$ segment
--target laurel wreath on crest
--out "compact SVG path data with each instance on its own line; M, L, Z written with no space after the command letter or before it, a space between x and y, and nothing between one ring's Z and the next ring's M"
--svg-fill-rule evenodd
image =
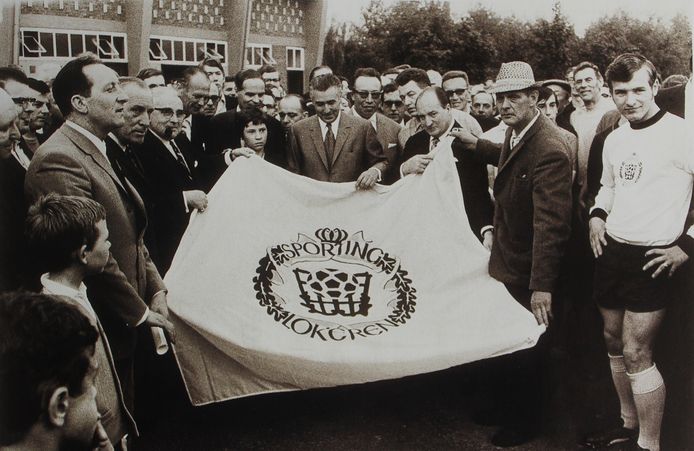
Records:
M253 279L256 298L261 306L266 308L268 314L272 314L276 312L284 313L288 313L277 300L271 288L273 273L277 268L274 263L267 254L259 261L259 265L256 271L257 275ZM408 272L399 267L391 279L395 284L398 300L394 309L388 316L390 320L399 324L404 324L415 310L416 302L416 289L411 286L412 280L408 277ZM386 255L379 263L380 268L387 271L392 271L396 260ZM277 251L282 252L277 248L273 248L271 252Z

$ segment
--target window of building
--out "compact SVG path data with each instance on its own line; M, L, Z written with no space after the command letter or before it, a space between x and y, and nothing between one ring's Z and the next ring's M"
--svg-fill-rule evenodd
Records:
M244 67L246 68L257 69L266 64L275 65L277 64L272 55L272 48L270 45L252 44L247 44Z
M150 36L149 59L163 64L180 65L192 65L200 62L206 58L214 58L218 59L225 65L227 50L227 44L223 41L217 41L197 39L167 37L165 36Z
M104 62L121 63L127 63L127 46L125 33L107 33L31 28L20 28L20 47L19 58L30 60L40 58L44 59L49 58L57 60L65 60L73 58L86 51L90 51L98 55Z
M287 70L304 70L304 49L296 47L287 47Z

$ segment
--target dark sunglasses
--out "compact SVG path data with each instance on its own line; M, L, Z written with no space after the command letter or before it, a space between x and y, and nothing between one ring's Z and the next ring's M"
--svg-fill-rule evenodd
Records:
M461 88L463 89L447 90L445 92L448 97L450 97L454 94L458 96L458 97L462 97L465 93L467 90L467 88Z
M366 100L370 95L373 100L380 99L382 92L380 91L353 91L353 94L355 94L361 98L362 100Z
M403 102L398 100L389 100L383 102L386 107L389 108L395 107L398 108L402 106L403 104Z

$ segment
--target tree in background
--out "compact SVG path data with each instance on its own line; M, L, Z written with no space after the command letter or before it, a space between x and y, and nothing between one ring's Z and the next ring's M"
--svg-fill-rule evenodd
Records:
M502 17L483 7L474 8L466 16L456 20L452 18L448 3L434 0L401 2L386 8L381 0L373 0L362 12L365 24L360 27L343 24L334 24L329 28L325 41L324 61L337 72L349 76L359 67L371 66L381 70L403 63L443 72L454 69L466 70L474 83L494 77L502 61L523 60L531 64L538 79L561 78L568 67L584 60L592 60L603 70L618 54L628 51L639 51L652 60L665 76L676 73L688 75L690 71L692 40L689 21L686 15L678 15L668 24L653 19L639 20L622 13L600 19L587 28L584 38L577 37L573 26L562 13L559 4L554 4L552 20L539 19L533 22L524 22L514 17Z

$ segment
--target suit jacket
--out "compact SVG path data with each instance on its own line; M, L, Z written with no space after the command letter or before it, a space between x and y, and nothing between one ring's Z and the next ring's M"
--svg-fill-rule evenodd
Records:
M160 272L164 274L168 269L189 221L190 213L186 208L183 193L185 191L200 189L197 168L198 164L189 149L177 144L183 155L190 172L185 169L170 152L158 137L148 130L143 143L136 151L143 165L145 175L150 184L149 201L155 205L157 217L153 224L158 247L155 263Z
M134 327L144 316L147 306L145 302L151 300L152 296L166 287L150 257L143 240L147 220L143 201L131 183L122 183L106 158L88 138L67 125L63 125L42 145L34 156L27 172L25 183L25 195L28 203L34 203L40 196L51 192L88 197L102 204L106 211L106 218L110 234L111 254L103 272L85 279L91 302L109 338L115 360L133 357L136 333Z
M97 390L96 399L97 409L101 417L101 422L112 444L116 447L126 434L139 435L136 424L126 405L107 336L99 320L86 310L76 299L63 293L53 292L45 287L41 292L59 297L62 300L78 308L92 323L99 333L99 337L95 347L95 355L99 368L95 380L95 386Z
M374 130L370 123L364 119L341 113L332 162L328 164L318 117L314 116L300 120L291 127L290 134L290 150L288 156L288 170L320 181L339 182L345 182L356 181L362 172L374 166L381 170L383 176L388 166L388 162Z
M26 208L23 196L23 188L26 171L12 154L5 159L0 159L0 292L19 289L23 282L22 269L24 265L20 264L23 260L23 240L24 222L26 214Z
M488 163L497 165L499 169L494 185L495 207L494 225L495 231L489 266L490 275L504 283L525 287L533 291L554 291L560 270L560 264L571 229L572 190L571 167L565 142L550 119L541 114L514 149L509 147L512 128L508 129L502 147L484 140L478 140L477 150Z
M158 244L156 240L155 229L154 225L158 216L156 205L151 194L151 190L150 181L146 178L141 160L136 153L136 149L132 147L132 154L128 155L114 139L109 136L105 139L107 152L107 156L114 170L119 177L125 177L135 188L145 204L145 208L148 220L148 226L145 231L144 237L144 241L152 260L156 263L158 260Z
M398 170L396 166L401 157L402 149L399 144L398 135L402 128L400 125L380 112L376 112L376 134L378 142L380 143L388 162L388 167L382 177L382 183L387 184L391 184L399 178Z
M682 84L682 85L670 87L671 88L660 89L655 99L657 104L660 108L678 116L684 118L685 108L685 94L686 84Z
M488 179L486 165L471 152L465 150L462 143L457 139L453 141L452 148L454 155L457 160L456 166L463 195L464 206L471 229L478 239L482 240L481 231L482 227L493 225L494 206L488 188ZM430 135L423 130L414 135L408 140L403 153L402 162L406 161L414 156L429 153L430 147ZM458 123L454 121L454 127L459 127Z
M243 124L239 123L238 113L235 109L214 116L210 123L209 137L207 151L208 159L200 163L205 174L206 184L212 186L226 169L227 165L223 157L223 151L227 149L234 149L240 147L243 134ZM287 143L285 131L281 123L274 118L264 115L268 131L267 142L265 146L265 160L282 168L287 169Z

